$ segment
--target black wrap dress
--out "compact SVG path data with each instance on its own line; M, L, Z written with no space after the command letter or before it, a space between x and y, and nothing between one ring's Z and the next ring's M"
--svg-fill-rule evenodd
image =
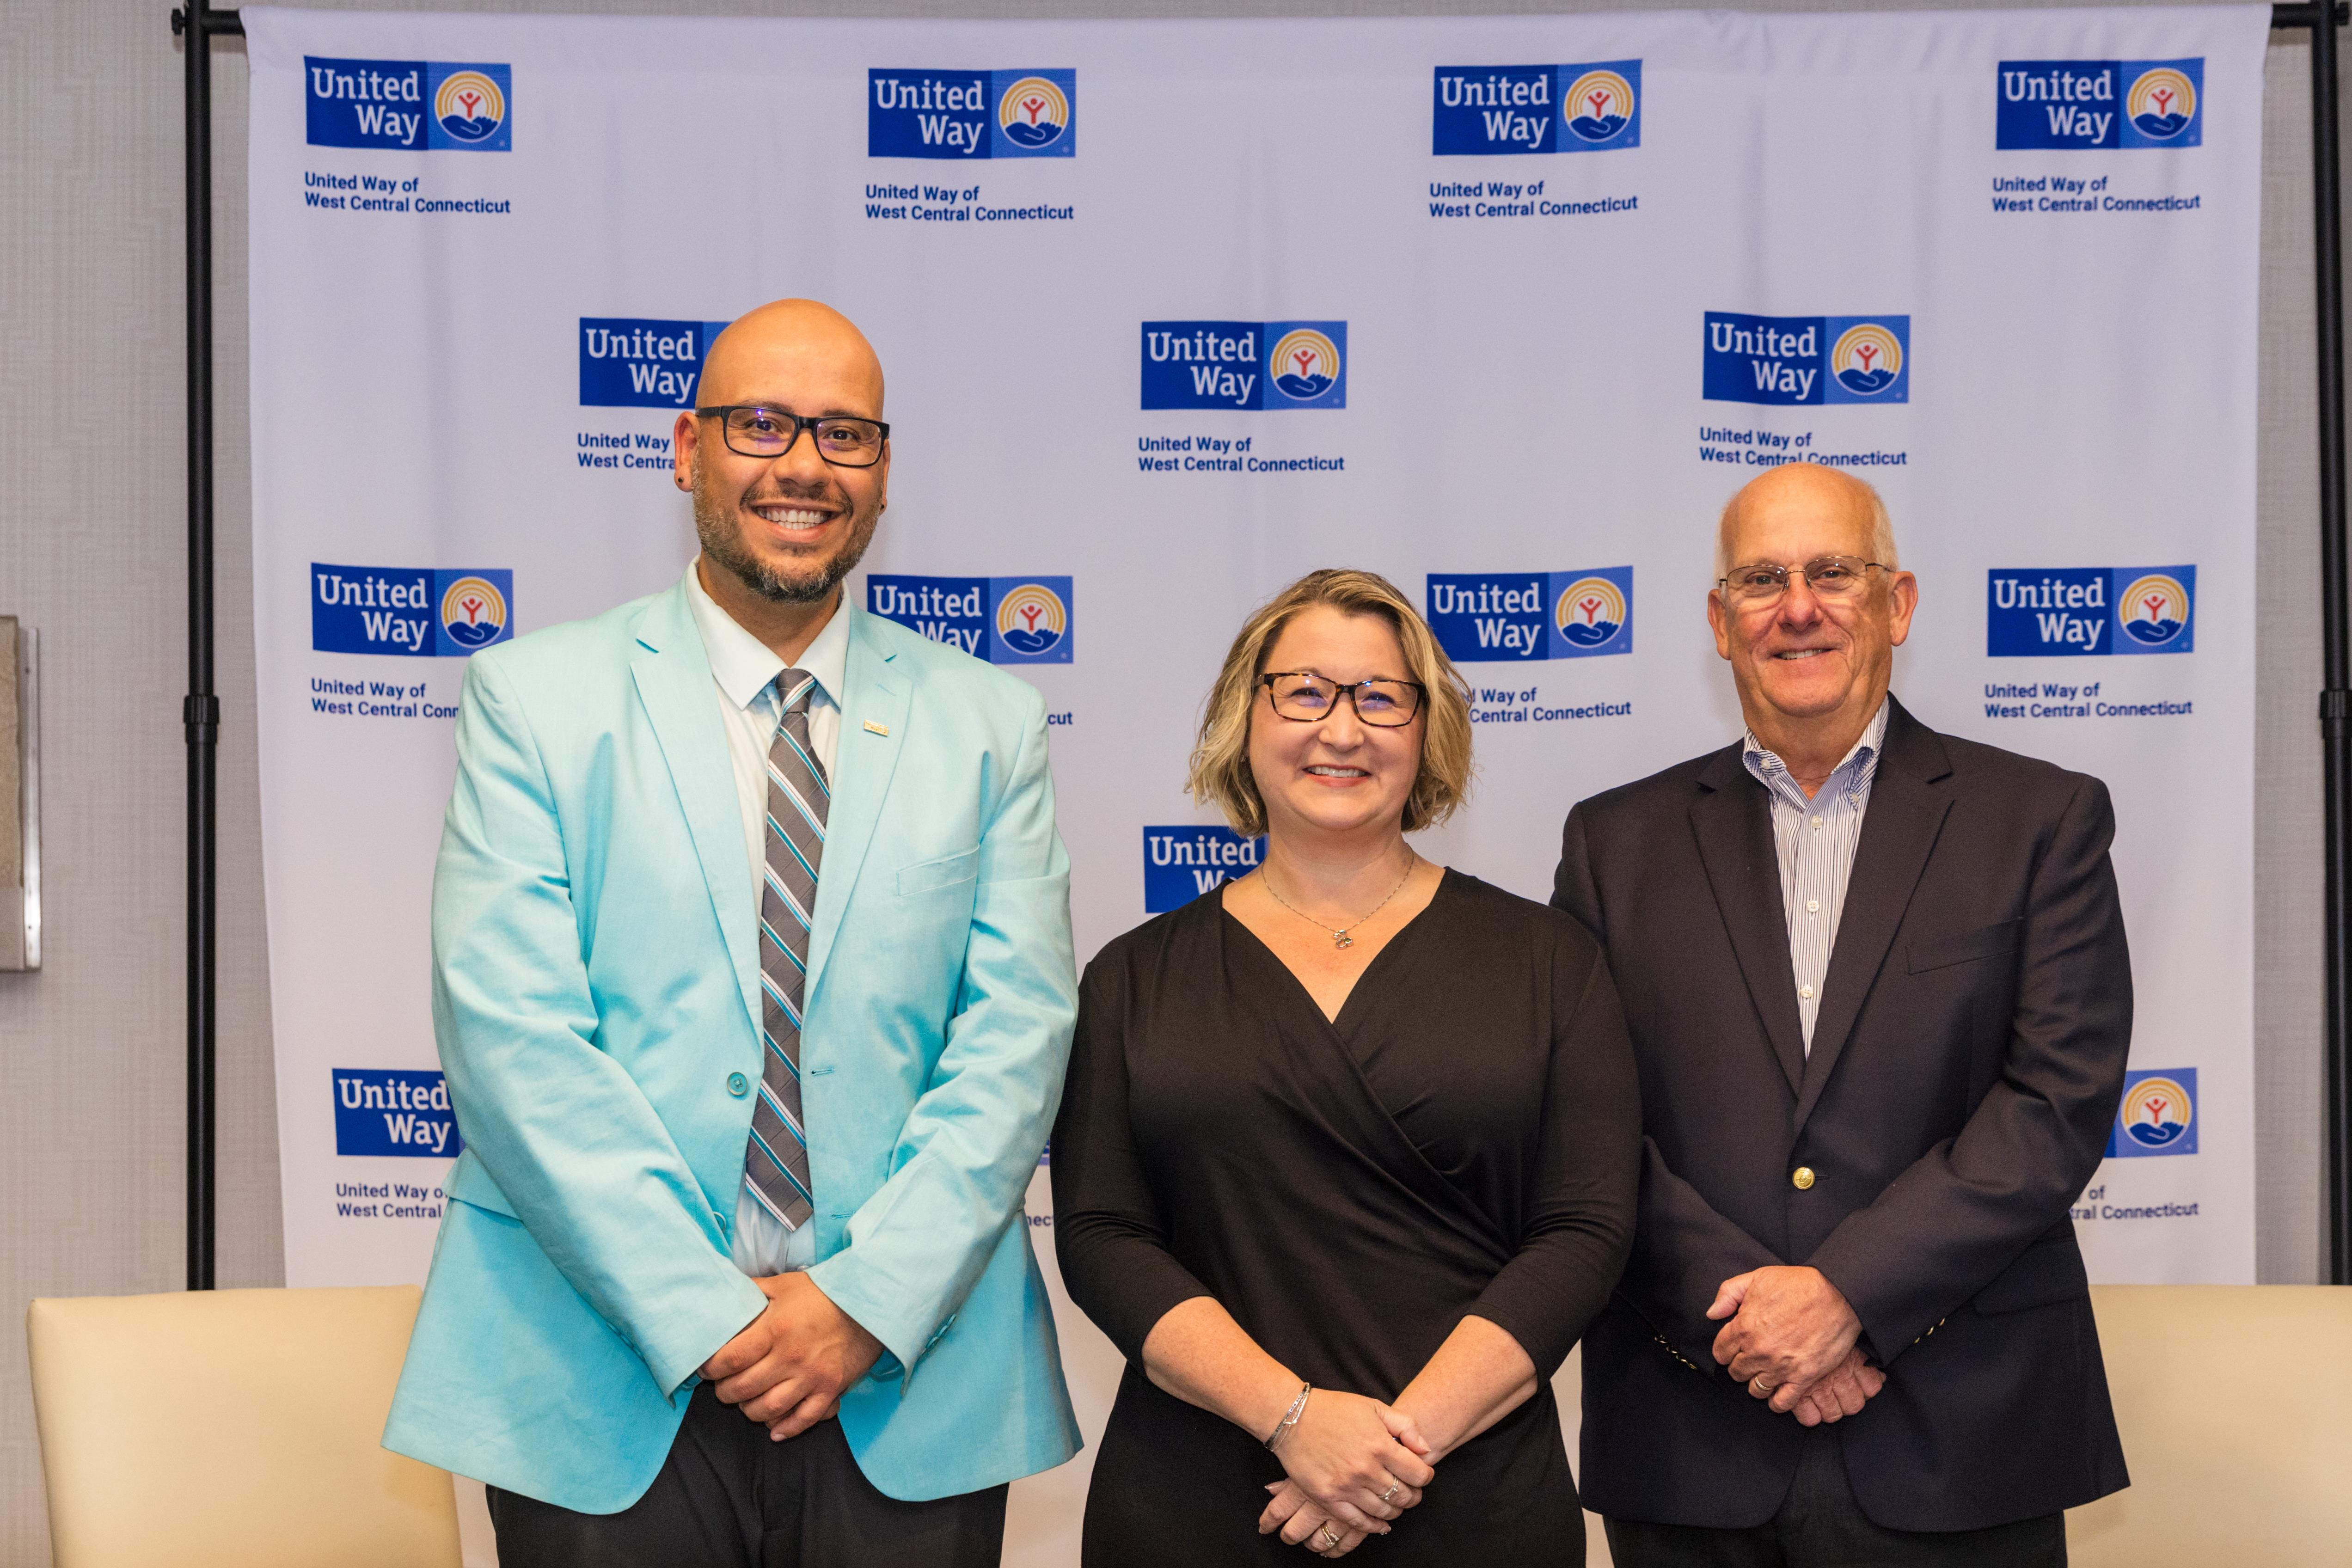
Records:
M1570 917L1449 870L1430 903L1371 961L1335 1021L1213 893L1152 921L1104 947L1084 975L1074 1056L1052 1145L1056 1251L1070 1296L1129 1357L1097 1460L1086 1514L1083 1560L1087 1565L1305 1563L1309 1554L1255 1528L1281 1465L1253 1435L1152 1386L1142 1370L1142 1342L1162 1315L1191 1297L1213 1295L1268 1352L1317 1386L1392 1400L1467 1314L1489 1319L1517 1338L1543 1379L1537 1395L1444 1460L1422 1503L1353 1554L1366 1563L1581 1564L1585 1532L1549 1380L1610 1295L1631 1243L1640 1134L1637 1083L1622 1016L1597 942Z

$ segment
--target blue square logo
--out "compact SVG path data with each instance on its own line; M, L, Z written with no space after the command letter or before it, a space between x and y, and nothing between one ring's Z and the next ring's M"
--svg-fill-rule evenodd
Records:
M1907 403L1909 360L1909 316L1770 317L1710 310L1704 315L1703 398L1781 405Z
M513 637L511 569L447 569L348 566L313 563L310 571L314 651L407 657L462 657Z
M372 149L504 152L511 150L511 72L509 64L351 59L305 56L306 142L311 145Z
M996 666L1074 663L1074 583L1070 575L954 577L875 574L866 580L866 607L870 612Z
M2183 564L2158 567L2048 569L1991 569L1988 574L1988 655L1993 657L2063 657L2188 653L2194 650L2195 565Z
M2201 144L2202 57L2165 60L2006 60L1998 66L1996 145L1997 150L2103 150L2196 146Z
M1569 658L1632 652L1633 568L1622 566L1544 574L1432 574L1427 580L1426 616L1432 630L1450 658L1457 663Z
M2107 1159L2193 1154L2199 1152L2196 1105L2198 1072L2194 1068L2127 1072L2122 1101L2105 1152Z
M1279 409L1343 409L1346 405L1347 322L1339 321L1245 321L1192 320L1141 322L1140 360L1140 406L1144 409L1222 409L1244 411Z
M1076 70L1069 68L1041 68L984 70L876 68L868 70L868 156L935 160L1075 157Z
M579 363L580 400L583 406L649 407L674 412L693 407L703 358L727 322L635 318L580 318Z
M1437 67L1433 72L1432 151L1437 156L1489 155L1610 151L1639 146L1641 59L1566 64Z
M1265 837L1244 837L1227 826L1171 826L1143 828L1143 861L1145 912L1155 914L1176 909L1255 868L1264 860Z
M366 1069L331 1068L337 1155L341 1156L379 1156L455 1158L464 1148L450 1103L444 1073L438 1070Z

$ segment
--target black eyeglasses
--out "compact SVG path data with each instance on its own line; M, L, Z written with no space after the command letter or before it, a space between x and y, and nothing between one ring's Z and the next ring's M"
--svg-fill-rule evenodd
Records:
M849 416L805 417L756 404L697 408L697 416L721 419L724 445L736 454L769 460L790 452L804 428L812 430L818 455L830 465L863 468L877 464L891 428L884 422Z
M1285 672L1262 675L1258 682L1268 689L1271 708L1279 717L1299 722L1317 722L1331 715L1343 694L1349 699L1360 721L1373 727L1400 727L1410 723L1420 710L1425 689L1417 682L1377 678L1345 686L1309 672Z
M1794 567L1765 563L1738 566L1717 583L1732 604L1741 608L1759 608L1778 603L1784 595L1791 576L1801 576L1814 596L1838 602L1854 597L1866 584L1868 569L1885 569L1885 564L1843 555L1829 555Z

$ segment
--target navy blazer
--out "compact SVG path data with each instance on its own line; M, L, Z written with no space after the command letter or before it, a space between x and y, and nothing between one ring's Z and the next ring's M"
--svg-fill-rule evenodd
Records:
M2129 959L2111 863L2112 805L2100 780L1927 729L1890 698L1891 713L1808 1056L1801 1036L1767 795L1733 745L1582 802L1568 816L1553 900L1600 937L1622 995L1639 1068L1644 1121L1643 1169L1633 1254L1614 1299L1585 1340L1581 1479L1587 1506L1609 1517L1717 1528L1755 1526L1774 1515L1795 1472L1802 1428L1749 1395L1710 1355L1720 1325L1703 1317L1723 1279L1768 1264L1811 1264L1843 1292L1863 1322L1862 1348L1887 1373L1883 1393L1836 1427L1857 1501L1882 1527L1947 1531L1986 1527L2081 1505L2128 1484L2070 1208L2097 1168L2121 1095L2133 1017Z

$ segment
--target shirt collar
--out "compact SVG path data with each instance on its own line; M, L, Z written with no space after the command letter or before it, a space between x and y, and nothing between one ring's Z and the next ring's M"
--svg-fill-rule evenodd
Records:
M698 580L698 561L687 567L684 581L689 609L700 635L715 680L729 701L740 708L750 709L787 666L772 650L718 605ZM793 667L814 676L820 696L838 708L845 672L849 615L845 599Z
M1867 793L1883 745L1889 717L1888 704L1884 698L1863 734L1824 782L1822 794L1843 795L1850 805L1857 805ZM1780 757L1764 746L1750 729L1744 733L1742 762L1752 776L1776 795L1785 792L1800 805L1805 805L1802 789L1797 785Z

